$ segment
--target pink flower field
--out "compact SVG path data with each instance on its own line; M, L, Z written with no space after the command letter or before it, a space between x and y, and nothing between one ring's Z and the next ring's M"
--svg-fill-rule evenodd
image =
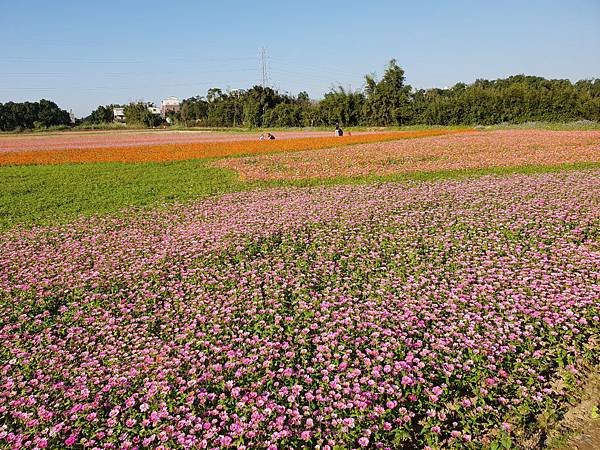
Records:
M129 210L117 216L85 219L63 226L8 231L0 237L0 448L173 449L177 448L298 449L479 448L517 440L541 412L563 408L586 367L599 364L598 337L600 330L600 169L530 176L490 177L464 181L257 190L153 210Z
M372 143L334 148L327 148L302 152L267 154L225 159L215 162L216 166L236 170L245 180L297 180L309 178L328 178L342 176L346 177L434 171L516 167L535 165L551 166L580 163L600 163L600 131L577 131L523 130L511 129L446 135L416 139Z

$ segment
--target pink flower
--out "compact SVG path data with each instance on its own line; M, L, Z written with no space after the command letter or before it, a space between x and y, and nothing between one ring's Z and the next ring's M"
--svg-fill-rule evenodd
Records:
M497 384L496 383L495 379L489 377L485 379L485 383L489 386L493 386Z
M412 385L414 381L413 380L411 377L407 376L403 376L401 382L402 385Z
M362 447L367 447L369 444L369 440L368 438L363 436L364 437L359 438L358 440L358 444Z

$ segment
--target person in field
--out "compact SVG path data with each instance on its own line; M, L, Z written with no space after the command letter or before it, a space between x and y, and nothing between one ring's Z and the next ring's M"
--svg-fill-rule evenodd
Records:
M335 131L335 136L343 136L343 131L339 124L336 124Z
M267 139L270 140L274 140L275 138L275 136L270 133L267 133Z

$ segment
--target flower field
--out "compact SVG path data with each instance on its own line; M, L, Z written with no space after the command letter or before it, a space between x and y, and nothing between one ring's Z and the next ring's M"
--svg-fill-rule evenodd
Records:
M246 180L296 180L308 178L322 178L345 176L381 175L422 171L436 171L474 169L498 167L520 167L530 165L555 165L586 162L600 162L600 131L572 131L514 130L488 131L447 136L429 137L422 139L367 144L341 148L330 148L307 152L273 154L221 160L216 163L217 167L234 169Z
M584 366L598 364L598 336L600 332L600 169L528 176L488 177L464 181L260 190L231 194L156 210L129 210L120 215L81 219L67 226L15 229L0 235L0 448L239 448L243 449L472 448L514 442L539 413L563 407ZM577 155L585 140L571 147ZM594 146L598 135L587 136Z
M230 141L256 141L259 133L203 131L174 131L162 130L131 130L76 132L65 133L61 132L45 134L33 134L0 136L0 151L49 150L120 147L145 146L177 143L182 144ZM277 138L288 139L307 137L313 138L322 137L330 137L332 133L323 131L285 131L277 132ZM374 134L374 132L358 132L354 135Z
M134 163L175 161L210 158L229 156L310 150L345 145L406 139L471 132L467 130L430 129L432 130L362 133L341 137L323 136L324 133L284 133L280 135L287 138L270 141L258 141L257 135L209 135L201 139L196 135L180 134L174 139L173 134L143 133L129 133L113 134L113 142L109 136L84 135L73 138L69 136L56 138L18 138L0 139L0 165L49 164L100 162L115 162Z

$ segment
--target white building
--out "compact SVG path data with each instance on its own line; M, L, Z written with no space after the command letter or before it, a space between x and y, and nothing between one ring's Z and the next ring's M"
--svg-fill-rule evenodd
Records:
M124 108L120 107L116 108L113 108L113 111L114 121L119 122L125 122L125 119Z
M177 97L170 96L172 97L168 97L162 101L160 107L153 106L150 102L146 104L148 111L156 115L160 115L164 119L168 121L167 114L170 112L179 112L180 108L181 102ZM117 107L113 109L114 122L124 122L126 121L123 107Z
M177 112L180 110L180 106L181 102L177 97L172 96L168 97L161 102L160 113L163 118L166 118L168 112Z
M123 107L116 107L118 108L113 108L113 114L115 123L116 122L125 122L126 120L125 116L124 109ZM161 115L161 108L156 107L151 105L152 104L147 104L147 110L153 114L157 115Z

